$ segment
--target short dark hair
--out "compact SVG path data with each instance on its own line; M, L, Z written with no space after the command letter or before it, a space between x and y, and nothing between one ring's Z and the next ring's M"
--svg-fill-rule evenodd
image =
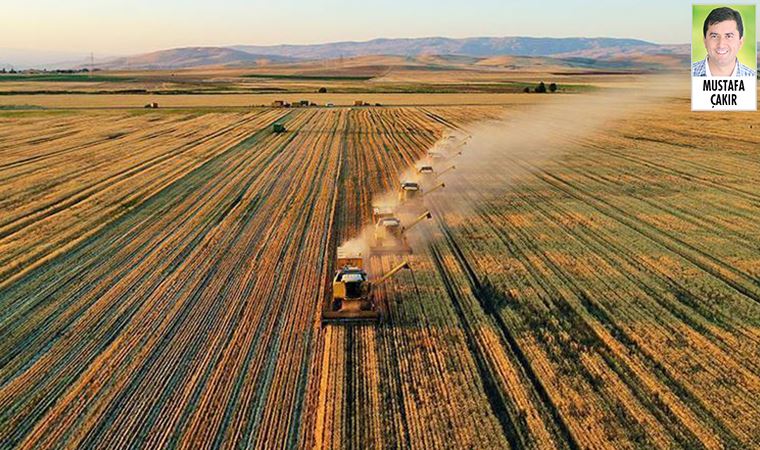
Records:
M740 37L741 39L743 36L743 24L741 16L739 12L733 9L726 7L721 7L712 10L704 21L703 30L703 37L706 37L708 26L725 21L732 20L736 22Z

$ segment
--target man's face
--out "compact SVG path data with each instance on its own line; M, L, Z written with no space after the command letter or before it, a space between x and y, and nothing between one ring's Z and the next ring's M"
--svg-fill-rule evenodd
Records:
M743 37L740 38L736 21L732 20L727 20L709 25L705 39L705 45L710 61L720 66L725 66L733 64L739 51L743 44Z

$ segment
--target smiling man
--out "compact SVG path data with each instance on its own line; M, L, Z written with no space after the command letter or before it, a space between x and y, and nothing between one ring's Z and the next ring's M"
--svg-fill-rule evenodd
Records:
M692 64L692 75L698 77L755 77L755 71L739 62L737 55L744 43L744 30L742 18L739 12L727 7L721 7L711 11L704 22L703 28L704 44L708 54L704 60Z

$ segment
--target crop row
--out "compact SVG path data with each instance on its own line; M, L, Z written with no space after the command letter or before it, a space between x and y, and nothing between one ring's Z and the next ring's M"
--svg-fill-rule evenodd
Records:
M19 134L0 133L5 165L0 176L17 185L7 190L15 201L5 203L3 248L14 253L3 266L4 285L0 287L0 439L6 447L197 447L200 443L222 446L291 446L313 440L320 396L313 388L322 375L322 337L316 316L331 270L335 245L347 228L358 227L370 210L369 192L390 187L398 170L418 158L441 131L416 109L377 109L303 110L286 115L276 109L247 114L210 114L180 118L170 115L119 116L96 127L97 115L48 118L61 130L33 143L34 130L21 121ZM360 157L383 167L352 188L348 180ZM273 135L270 124L279 118L287 123L287 133ZM107 140L101 136L116 132L127 133Z

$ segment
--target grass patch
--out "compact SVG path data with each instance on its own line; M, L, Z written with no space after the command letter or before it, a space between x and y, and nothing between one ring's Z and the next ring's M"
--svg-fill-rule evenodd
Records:
M50 110L40 107L40 109L19 109L11 110L0 108L0 118L12 118L35 117L46 117L64 115L79 114L79 112L72 110Z
M346 76L336 75L332 76L310 75L297 75L275 74L249 74L247 75L243 75L244 78L260 78L275 79L298 80L313 80L338 81L342 80L357 81L366 81L375 77L373 76Z
M508 82L474 83L430 84L393 84L374 86L370 90L362 89L357 90L353 92L399 93L432 94L446 93L451 94L478 93L522 93L527 86L532 91L538 86L539 81L534 82ZM569 84L559 83L557 92L561 93L584 92L595 90L595 86L580 84ZM338 89L331 91L335 93L339 93L343 91ZM548 89L550 81L544 81Z
M8 111L31 110L42 110L46 108L38 105L0 105L0 111Z
M73 74L63 74L52 73L48 74L0 74L0 82L4 81L8 82L12 81L17 82L21 81L42 82L125 82L134 81L134 79L122 77L105 75Z

